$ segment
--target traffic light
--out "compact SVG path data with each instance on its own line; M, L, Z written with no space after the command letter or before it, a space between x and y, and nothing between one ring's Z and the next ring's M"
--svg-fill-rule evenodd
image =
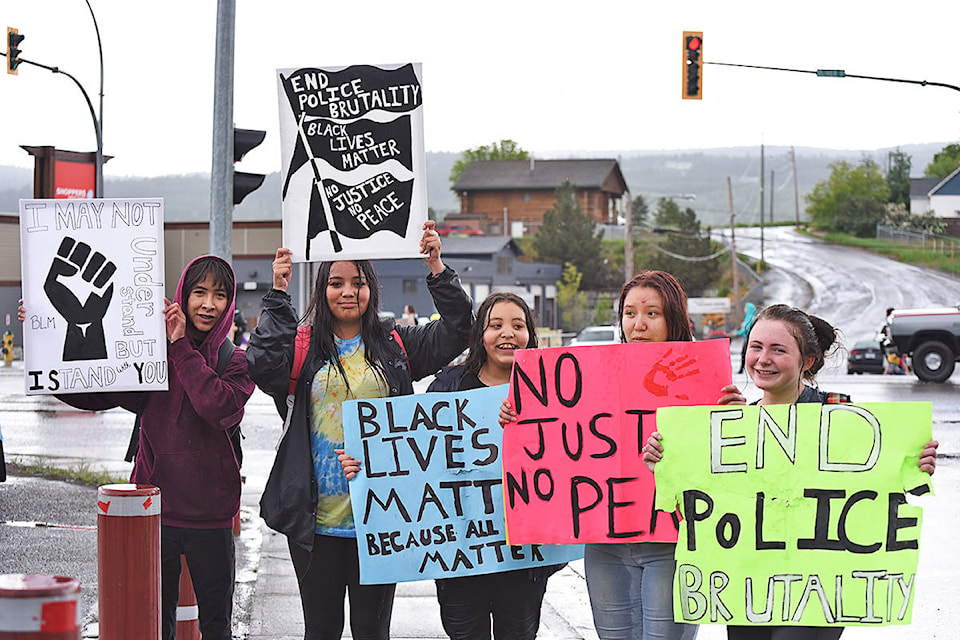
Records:
M702 75L701 70L702 64L703 32L683 31L683 58L682 81L682 99L702 99Z
M261 144L265 137L265 131L234 128L234 163L239 162L247 152ZM261 186L265 178L264 174L255 174L233 171L233 204L238 205L249 194Z
M18 75L17 69L21 62L20 55L21 51L19 47L25 36L19 34L17 28L7 27L7 43L6 52L7 74Z

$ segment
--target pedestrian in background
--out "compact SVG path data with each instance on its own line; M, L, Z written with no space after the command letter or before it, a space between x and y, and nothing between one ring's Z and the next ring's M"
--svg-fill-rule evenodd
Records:
M409 326L418 326L419 320L413 305L407 304L404 308L403 313L400 320L398 320L398 324Z
M344 596L349 595L351 636L356 640L384 640L388 639L395 585L360 585L357 540L347 481L337 456L343 452L342 402L349 399L412 395L413 381L434 374L466 347L473 321L472 302L464 291L456 273L441 262L441 241L430 220L424 224L420 248L430 272L426 283L436 306L444 313L441 321L418 327L397 326L391 319L382 324L379 318L380 286L372 263L364 260L321 262L312 298L300 319L286 290L292 273L292 251L280 248L273 263L273 289L264 296L259 323L251 334L247 356L252 378L288 415L274 463L261 498L261 515L270 527L286 535L299 587L305 627L304 640L329 640L341 637L344 625ZM309 346L300 372L293 374L299 323L310 325ZM297 378L289 412L285 409L292 377Z
M736 330L735 335L742 338L743 342L741 350L741 354L740 365L738 373L744 373L745 367L745 360L749 333L755 320L758 309L754 303L748 302L744 304L744 318L740 327Z

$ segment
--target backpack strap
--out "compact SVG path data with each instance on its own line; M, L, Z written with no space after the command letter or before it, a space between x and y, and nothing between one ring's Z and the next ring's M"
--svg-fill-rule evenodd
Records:
M296 387L309 350L312 325L300 325L296 331L294 357L288 387L288 394L286 398L286 413L281 434L274 448L278 450L289 428L293 412Z
M299 376L302 370L309 348L311 336L311 325L300 325L297 330L297 335L295 339L295 349L293 363L289 381L288 392L291 396L294 394Z
M226 338L221 345L218 351L217 362L215 368L218 377L221 377L229 364L235 350L236 346L229 338Z

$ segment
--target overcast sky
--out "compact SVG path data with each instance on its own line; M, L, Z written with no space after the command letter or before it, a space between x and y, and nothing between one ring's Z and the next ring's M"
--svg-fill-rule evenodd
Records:
M704 60L801 69L845 69L848 73L960 84L957 50L960 3L953 0L911 2L842 0L785 3L705 0L560 0L406 1L237 0L234 122L238 127L267 130L267 138L237 169L263 173L280 170L276 68L331 65L422 62L426 151L458 151L509 137L540 158L575 149L609 157L618 151L773 145L859 150L928 142L955 142L960 136L960 91L869 80L822 78L805 74L711 66L704 68L703 101L681 101L681 43L683 30L704 31ZM104 60L104 152L115 157L105 167L106 177L210 172L216 5L215 0L90 0L99 24ZM96 149L92 119L80 92L68 78L22 64L18 77L0 73L0 164L32 167L32 159L18 145L50 145L79 152ZM100 71L94 27L85 0L0 0L2 20L25 35L22 57L68 71L82 83L97 108Z

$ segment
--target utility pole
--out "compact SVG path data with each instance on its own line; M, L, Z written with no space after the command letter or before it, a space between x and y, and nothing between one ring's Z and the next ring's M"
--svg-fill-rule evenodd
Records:
M769 217L768 219L770 224L773 224L774 220L774 206L775 184L775 172L771 169L770 190L770 202Z
M761 264L763 263L764 259L764 198L765 194L764 185L764 176L765 172L764 159L764 146L762 142L761 146L760 173L760 243L761 253L760 262L757 263L757 272L760 273Z
M625 243L624 268L625 274L624 283L628 282L634 275L632 229L633 225L632 218L632 200L629 192L626 192L625 232Z
M799 216L799 193L797 173L795 153L794 148L791 146L791 160L793 180L795 201L795 226L799 227L800 223Z
M235 0L217 0L217 15L213 130L210 215L210 253L232 262L233 171L234 153L233 118L235 17Z
M728 175L727 179L729 210L729 221L731 237L730 249L732 261L732 282L733 298L734 318L738 320L742 320L740 313L739 290L739 282L737 264L738 260L737 256L735 240L735 216L733 203L733 199L731 178Z

